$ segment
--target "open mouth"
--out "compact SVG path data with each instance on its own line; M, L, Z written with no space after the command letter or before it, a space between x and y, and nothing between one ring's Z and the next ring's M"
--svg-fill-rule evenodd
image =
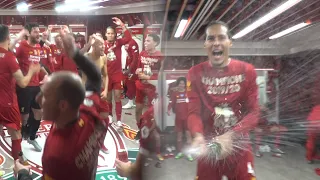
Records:
M224 51L213 51L212 54L214 56L222 56L223 52Z

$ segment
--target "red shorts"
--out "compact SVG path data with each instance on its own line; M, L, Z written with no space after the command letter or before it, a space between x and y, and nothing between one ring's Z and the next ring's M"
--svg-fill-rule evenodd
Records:
M108 76L109 80L108 86L108 90L109 92L113 90L122 90L123 88L122 82L123 78L123 74L121 73L114 73L116 74L112 74Z
M251 180L255 178L255 174L253 170L253 154L252 156L251 148L248 148L251 150L244 151L237 153L231 157L230 157L225 160L221 160L216 163L213 163L209 162L209 164L207 159L203 159L198 161L197 171L197 175L196 179L201 180L221 180L223 176L225 176L230 180Z
M175 131L178 132L183 132L187 130L187 119L185 119L177 118L177 114L176 116L175 121Z
M18 106L13 106L11 107L1 107L0 110L0 124L8 128L10 128L16 130L20 130L21 128L21 117L20 113L19 108Z
M156 88L147 88L141 89L137 88L136 91L136 103L140 104L144 104L144 98L147 97L148 99L148 106L152 106L152 102L156 97Z

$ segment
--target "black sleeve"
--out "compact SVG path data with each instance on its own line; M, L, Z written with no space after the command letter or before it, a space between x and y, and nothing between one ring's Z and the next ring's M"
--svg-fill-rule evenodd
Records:
M24 169L23 169L19 171L18 174L18 180L32 180L32 176L29 174L28 170Z
M97 66L90 60L79 52L78 50L73 59L79 68L87 77L86 90L95 92L100 93L101 89L101 85L102 81L101 73Z

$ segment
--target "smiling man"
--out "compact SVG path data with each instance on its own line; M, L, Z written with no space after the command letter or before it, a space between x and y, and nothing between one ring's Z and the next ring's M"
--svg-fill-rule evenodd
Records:
M256 126L258 119L259 112L258 97L258 89L256 83L256 72L254 67L250 64L230 58L229 51L232 44L228 27L224 22L215 22L206 27L206 40L204 44L209 60L191 68L188 73L187 84L187 94L189 102L188 109L188 127L194 138L193 147L201 147L202 151L198 164L197 175L197 179L202 180L221 180L224 176L231 180L251 180L255 178L253 168L253 158L249 144L240 142L248 142L248 132ZM215 145L214 148L208 147L208 144Z

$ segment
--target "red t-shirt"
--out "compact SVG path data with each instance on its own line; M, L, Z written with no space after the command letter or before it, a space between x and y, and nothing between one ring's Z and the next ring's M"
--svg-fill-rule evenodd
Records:
M121 73L122 75L122 71L121 52L121 47L129 42L132 38L130 33L128 32L130 31L125 31L124 33L124 37L120 39L115 40L115 42L111 43L110 43L107 41L105 41L105 53L107 56L107 65L108 75L111 76L114 74L118 74Z
M144 112L140 119L140 127L141 137L139 141L140 141L140 153L144 154L146 153L150 153L151 150L152 152L150 145L152 140L150 136L149 137L151 129L154 122L154 109L152 105L146 112Z
M50 48L52 53L52 57L53 57L52 59L55 72L56 71L60 71L62 68L62 50L57 48L56 45L52 44L51 43Z
M49 179L64 180L71 179L84 180L95 179L99 152L100 149L106 134L108 125L100 118L96 108L99 107L100 97L97 93L93 93L86 98L80 108L80 118L74 123L63 129L56 129L54 125L52 127L46 141L42 158L43 172L43 179Z
M161 52L159 51L157 51L152 54L150 54L146 51L142 51L140 54L139 60L137 68L141 68L141 71L148 75L152 75L151 76L150 80L157 80L158 78L158 73L161 67L161 63L163 60L163 56ZM138 80L136 84L137 88L140 89L151 88L149 89L155 88L153 85L144 80Z
M17 100L16 89L16 81L13 76L13 73L17 72L20 68L18 62L13 53L10 52L0 47L0 92L1 96L0 101L0 107L7 107L18 106Z
M257 77L255 69L251 64L236 60L232 60L226 67L219 69L215 68L207 61L199 64L191 68L188 73L187 82L188 110L188 128L192 134L197 133L202 133L207 140L211 140L214 136L220 136L228 130L232 130L238 134L236 135L243 135L243 138L249 138L248 131L253 130L257 125L260 111L258 101L258 87L256 83L256 77ZM205 158L199 159L197 174L206 177L213 177L215 172L212 168L223 168L225 164L230 164L230 168L235 168L239 159L247 157L244 155L250 150L251 144L243 142L240 146L244 149L237 149L237 153L229 156L215 164L209 163Z
M73 60L68 57L68 54L67 56L64 52L62 55L62 61L61 70L74 72L74 73L78 74L78 71L77 66Z
M317 106L314 106L309 114L307 119L310 121L320 121L320 105L315 105Z
M256 82L256 77L257 77L255 69L251 64L236 60L231 60L228 66L222 69L216 69L207 61L199 64L191 68L188 73L187 81L188 111L188 127L192 133L200 132L206 135L212 135L213 132L223 133L228 129L232 129L238 131L246 132L253 129L257 125L260 111L258 101L258 88Z
M179 119L187 120L188 116L188 108L187 97L186 92L183 92L175 91L171 93L170 94L170 99L169 108L173 107L172 108L176 115L176 118Z
M126 61L126 68L131 68L131 73L134 74L136 70L139 58L139 47L137 43L134 39L131 39L129 43L126 46L126 50L128 54Z
M36 64L40 63L40 50L39 46L34 47L30 46L26 40L24 40L17 44L16 43L15 53L19 63L20 68L24 75L26 75L28 72L31 61L32 62ZM39 86L40 78L39 79L39 74L35 74L32 78L28 86Z
M49 47L45 46L43 46L40 51L40 62L45 66L52 72L54 72L54 68L53 63L51 49Z

